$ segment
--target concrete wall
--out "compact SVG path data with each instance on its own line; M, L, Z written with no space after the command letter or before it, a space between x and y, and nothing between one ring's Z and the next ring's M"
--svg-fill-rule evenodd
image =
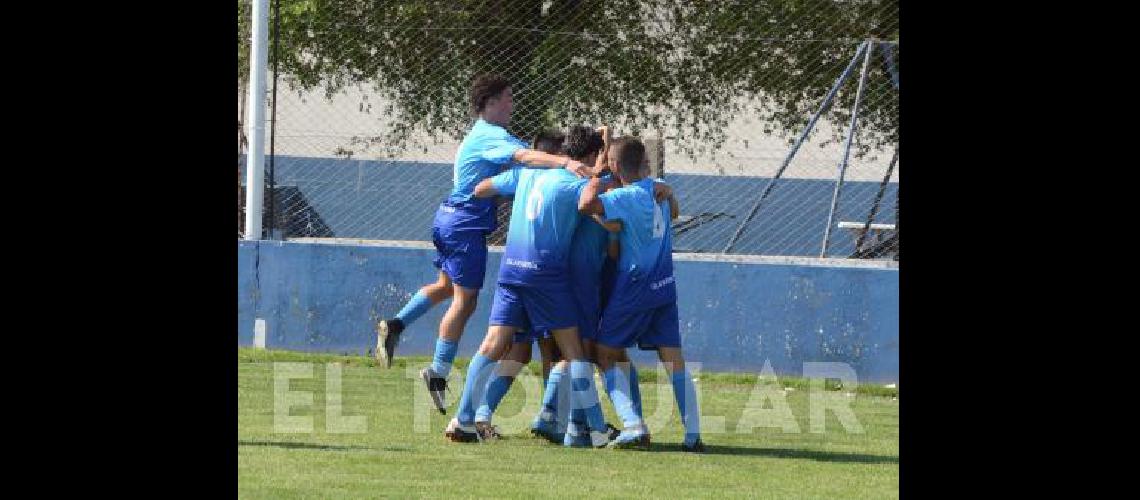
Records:
M675 254L682 338L687 360L702 362L704 369L723 371L759 371L767 360L778 375L800 375L805 361L837 361L849 363L863 382L897 382L899 361L899 273L896 263L862 261L716 256L693 254ZM238 241L238 345L251 346L255 317L266 321L268 348L364 354L375 345L374 322L394 314L420 286L435 279L434 250L426 243L389 244ZM484 289L460 346L460 356L471 356L485 333L501 252L491 249ZM430 311L407 329L397 355L429 355L446 302ZM632 357L639 362L656 360L654 354L634 352Z

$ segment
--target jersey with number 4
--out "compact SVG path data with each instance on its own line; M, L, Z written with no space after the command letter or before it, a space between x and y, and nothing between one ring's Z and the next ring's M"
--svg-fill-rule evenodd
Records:
M667 202L658 203L654 197L654 179L647 178L600 195L606 220L622 220L622 229L619 234L620 250L616 280L605 314L642 311L675 302L676 290L673 274L670 207Z
M492 178L492 183L498 194L514 196L505 249L498 282L519 285L551 287L569 287L569 257L572 240L579 222L578 199L587 181L576 177L564 169L513 168Z

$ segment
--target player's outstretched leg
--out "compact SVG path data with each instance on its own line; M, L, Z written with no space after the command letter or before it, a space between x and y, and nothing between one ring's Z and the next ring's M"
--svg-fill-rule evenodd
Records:
M629 386L629 394L631 398L633 410L640 419L644 422L644 416L642 408L642 401L639 384L638 372L636 366L628 356L628 349L622 349L616 363L628 372Z
M447 438L456 442L467 442L480 441L481 437L475 425L476 401L482 401L487 384L494 372L496 360L502 358L510 344L515 328L510 326L492 325L478 351L473 357L469 366L462 395L461 395L455 418L452 419L444 433Z
M417 291L403 308L392 318L379 321L376 326L377 342L374 354L380 365L386 368L391 367L394 350L404 329L420 317L436 304L452 296L452 284L446 273L440 271L437 282L426 285Z
M543 395L542 406L531 427L532 435L546 439L555 444L561 444L563 440L570 406L569 401L570 392L569 375L569 364L565 361L561 361L553 365L547 377Z
M435 406L442 414L446 413L445 393L447 388L447 378L450 373L464 327L475 308L477 303L478 289L466 288L456 284L453 287L453 301L441 321L439 334L434 351L432 364L421 373L433 402Z
M602 413L593 379L594 365L585 359L576 326L552 331L559 348L565 357L570 360L569 365L571 379L572 393L571 397L573 408L584 410L592 447L605 447L609 441L609 433Z
M669 371L675 397L685 430L685 436L682 445L683 450L689 452L705 452L705 447L701 439L699 418L700 412L695 387L690 374L687 370L679 347L660 347L658 351L659 357Z
M505 358L498 362L493 375L487 385L482 402L477 409L475 419L476 428L484 440L499 439L501 435L497 427L492 424L492 418L495 411L508 391L525 364L529 363L531 355L531 336L525 332L520 340L520 334L515 334L516 338Z
M597 345L597 353L600 365L606 385L606 391L614 405L615 411L622 420L623 430L614 439L610 446L617 448L631 448L648 449L650 442L649 432L640 413L636 410L633 395L629 363L620 361L624 357L624 350L601 344Z

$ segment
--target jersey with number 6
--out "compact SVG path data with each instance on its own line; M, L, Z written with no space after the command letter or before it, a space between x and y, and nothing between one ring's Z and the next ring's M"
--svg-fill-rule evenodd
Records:
M609 220L621 220L623 224L619 234L620 252L616 281L606 312L624 313L641 311L676 302L676 290L673 273L670 208L667 202L658 203L654 197L654 179L646 178L626 186L612 190L599 196L605 211L604 217Z
M519 285L569 288L569 258L572 239L579 222L578 199L587 182L562 169L513 168L492 178L492 183L497 193L514 196L505 249L500 269L498 282Z

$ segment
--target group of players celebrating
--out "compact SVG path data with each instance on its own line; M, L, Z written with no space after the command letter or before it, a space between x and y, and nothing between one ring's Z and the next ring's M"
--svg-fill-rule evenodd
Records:
M512 210L487 333L471 361L456 414L443 433L455 442L476 442L500 437L490 418L524 364L530 361L532 343L539 345L546 382L542 406L531 427L533 434L570 447L648 448L651 436L643 418L637 371L625 352L628 347L655 350L669 373L685 432L682 450L703 453L696 393L682 355L672 258L671 223L680 209L670 186L650 176L644 143L633 137L610 138L608 128L572 127L567 133L543 132L529 146L506 131L514 107L510 81L498 75L481 75L471 84L471 105L478 118L459 147L454 164L454 189L437 210L432 228L439 279L419 289L395 317L378 322L376 356L388 368L403 330L438 302L453 299L441 321L432 363L420 373L438 411L446 413L444 392L462 333L484 282L487 256L486 236L496 228L496 196L513 196ZM603 374L606 391L622 424L621 430L605 422L593 377L595 368Z

